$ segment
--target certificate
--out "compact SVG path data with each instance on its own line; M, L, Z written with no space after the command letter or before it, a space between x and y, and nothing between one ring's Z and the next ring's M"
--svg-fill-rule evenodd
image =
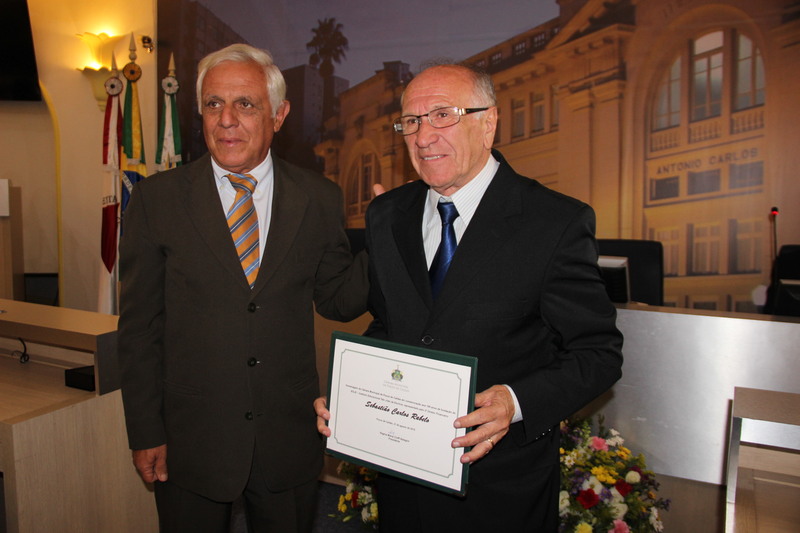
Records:
M327 450L331 455L446 492L465 494L469 466L459 462L464 450L450 445L453 439L466 433L466 428L453 428L453 421L471 411L474 404L477 358L418 348L335 331L332 336L329 379L330 436L327 440Z

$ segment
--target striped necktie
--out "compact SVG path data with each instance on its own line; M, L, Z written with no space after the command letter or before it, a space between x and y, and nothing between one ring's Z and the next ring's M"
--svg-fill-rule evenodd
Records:
M249 174L232 174L227 175L230 182L236 190L236 196L233 204L227 214L227 220L236 249L243 269L251 289L254 285L260 265L258 220L252 196L257 184L256 180Z
M442 235L440 244L434 257L429 272L432 292L434 299L437 297L442 287L444 279L457 246L455 232L452 224L459 214L453 202L439 202L436 206L442 220Z

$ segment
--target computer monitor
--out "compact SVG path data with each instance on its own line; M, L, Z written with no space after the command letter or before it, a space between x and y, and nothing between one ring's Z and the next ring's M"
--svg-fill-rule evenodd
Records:
M627 257L601 255L598 259L598 265L605 283L607 292L612 302L617 303L626 303L630 302L630 277Z

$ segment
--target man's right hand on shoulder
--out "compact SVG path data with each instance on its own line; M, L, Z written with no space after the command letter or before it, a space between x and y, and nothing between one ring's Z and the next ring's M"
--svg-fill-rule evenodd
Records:
M164 482L168 479L166 457L167 459L167 446L165 444L154 448L139 450L133 450L132 454L133 458L133 463L142 479L148 483L152 483L156 481Z

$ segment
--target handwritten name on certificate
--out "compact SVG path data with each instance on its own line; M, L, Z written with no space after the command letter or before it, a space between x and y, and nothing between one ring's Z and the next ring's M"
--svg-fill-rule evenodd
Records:
M331 437L327 439L327 451L335 456L441 490L464 494L469 466L459 463L464 449L453 449L450 444L453 439L464 434L466 430L453 428L453 420L470 412L474 402L476 358L417 348L335 331L332 338L329 380L329 400Z

